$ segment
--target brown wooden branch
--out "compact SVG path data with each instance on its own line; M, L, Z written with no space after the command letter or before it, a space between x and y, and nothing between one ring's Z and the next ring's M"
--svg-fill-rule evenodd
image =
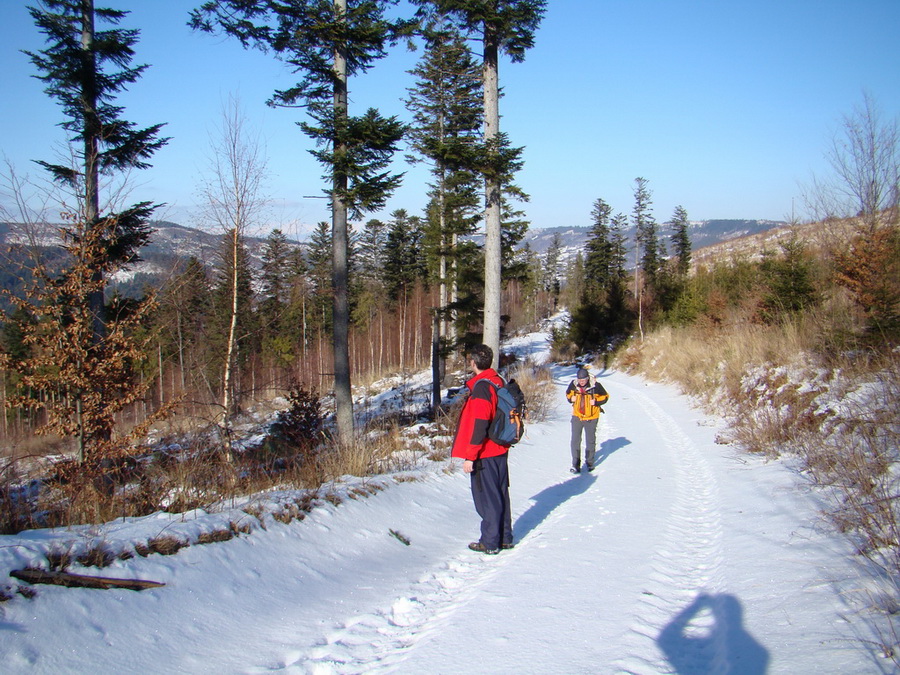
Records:
M123 579L76 574L59 571L48 571L36 569L11 570L10 576L32 584L46 584L99 589L122 588L137 591L165 586L165 584L159 582L135 579Z

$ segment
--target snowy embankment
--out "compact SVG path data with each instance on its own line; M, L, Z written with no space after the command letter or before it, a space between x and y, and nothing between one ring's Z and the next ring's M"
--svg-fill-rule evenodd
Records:
M551 366L560 403L550 421L530 425L526 439L510 452L515 549L488 558L465 548L479 530L465 475L453 463L426 461L405 473L330 485L333 501L323 501L302 520L284 524L267 517L264 527L220 544L186 547L173 556L152 555L117 561L101 574L163 582L165 587L141 592L40 587L32 600L17 596L1 605L0 659L7 673L118 673L132 670L157 673L657 673L891 673L892 664L878 656L872 624L849 603L860 577L848 544L821 521L814 498L786 468L714 443L721 422L697 412L671 388L613 372L598 374L611 397L598 434L602 461L592 474L569 475L569 416L562 393L575 368ZM247 516L238 506L216 514L161 515L82 530L25 533L1 538L0 561L4 570L42 562L51 541L73 547L81 540L104 540L114 547L168 533L211 531ZM543 334L518 339L516 348L540 359L546 348Z

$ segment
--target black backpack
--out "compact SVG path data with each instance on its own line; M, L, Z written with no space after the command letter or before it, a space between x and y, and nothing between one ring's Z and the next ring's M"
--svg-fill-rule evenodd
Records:
M496 389L497 397L497 406L495 414L488 429L488 437L497 444L509 447L519 442L524 434L526 410L525 395L515 380L511 379L500 386L489 380L485 380Z

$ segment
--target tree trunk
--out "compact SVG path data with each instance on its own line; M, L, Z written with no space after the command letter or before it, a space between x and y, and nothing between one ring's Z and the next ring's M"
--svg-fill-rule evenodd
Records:
M495 167L491 167L485 181L485 264L483 342L493 350L493 368L499 364L500 346L501 268L501 188L499 178ZM498 37L494 28L485 21L483 49L484 111L485 140L495 153L499 150L499 103L498 80Z
M222 405L223 413L221 426L224 436L223 448L226 461L231 463L233 458L231 440L230 423L233 403L232 394L233 369L238 312L238 297L239 293L238 274L239 237L237 227L232 230L232 266L231 313L229 330L226 348L226 355L224 367Z
M354 427L349 354L348 241L347 208L344 198L348 184L348 177L335 169L333 177L332 212L333 274L332 278L333 292L334 371L334 383L336 414L336 425L339 441L343 444L350 444ZM334 116L343 119L348 113L346 46L334 50L334 70L335 80L333 94ZM346 20L347 0L334 0L335 11L342 20ZM345 154L347 150L344 144L339 142L335 146L335 155Z
M432 344L431 355L432 377L432 418L436 419L440 406L441 400L441 382L442 378L441 374L440 357L440 326L441 322L438 314L434 313L432 321Z

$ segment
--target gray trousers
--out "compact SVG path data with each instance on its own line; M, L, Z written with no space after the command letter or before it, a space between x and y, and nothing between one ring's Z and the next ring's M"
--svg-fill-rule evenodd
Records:
M574 415L571 418L571 446L572 466L580 469L581 465L581 445L582 431L584 432L585 440L585 463L589 466L593 466L595 460L596 444L596 432L599 419L587 420L582 420Z

